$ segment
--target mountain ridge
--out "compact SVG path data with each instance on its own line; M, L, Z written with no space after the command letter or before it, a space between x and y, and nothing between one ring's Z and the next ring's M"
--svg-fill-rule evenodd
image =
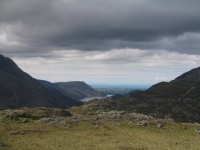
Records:
M200 78L200 74L198 73L200 68L198 67L181 75L174 80L167 82L161 82L156 84L152 86L148 89L144 91L140 91L135 93L131 93L123 97L116 100L115 98L105 98L105 99L88 102L89 106L96 106L102 109L116 110L134 112L143 114L151 116L158 118L171 118L179 122L189 122L191 123L196 122L200 122L200 82L198 79Z
M61 92L68 97L78 101L87 97L106 97L106 94L99 92L95 90L89 85L82 81L78 81L62 82L58 82L52 83L48 81L42 80L38 80L41 84L47 88L53 88Z
M200 81L200 67L196 67L198 68L191 69L190 71L184 73L176 78L174 79L177 80L183 80L196 81Z
M68 102L68 100L72 101L68 98L63 99L59 99L55 97L43 86L35 79L31 77L31 76L20 69L17 65L16 63L9 58L5 57L2 55L0 55L0 105L1 109L9 108L28 107L51 107L66 108L72 105Z

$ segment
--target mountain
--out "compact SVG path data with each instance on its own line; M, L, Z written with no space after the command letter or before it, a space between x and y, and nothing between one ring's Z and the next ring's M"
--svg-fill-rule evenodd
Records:
M65 95L72 99L76 100L80 100L85 98L88 97L105 97L106 95L105 93L99 92L95 90L90 86L84 82L79 81L65 82L52 83L44 80L38 80L41 84L47 88L50 88L55 89L61 92Z
M172 118L177 121L186 122L200 122L200 86L199 82L183 80L174 80L170 82L162 82L155 85L145 91L132 94L131 94L127 97L126 97L125 101L131 101L132 105L134 105L134 108L132 108L134 111L146 114L164 118L164 117L168 117Z
M112 96L110 96L114 99L121 99L125 97L126 95L136 93L142 91L140 90L133 90L131 91L127 94L122 95L124 94L116 94Z
M128 93L131 94L136 93L142 91L140 90L133 90Z
M65 95L61 92L58 90L54 88L47 88L47 89L53 96L63 102L61 103L64 105L67 105L64 103L68 102L66 103L68 104L67 107L78 106L82 105L83 103L80 101L79 101L72 99Z
M183 74L175 79L176 80L181 80L196 81L200 81L200 67L196 68L195 68Z
M105 109L117 110L121 110L140 113L147 115L153 116L159 118L171 118L179 122L196 122L200 123L200 82L199 80L200 76L199 71L200 68L196 68L178 77L170 82L161 82L154 85L145 91L138 92L129 94L123 98L117 100L110 98L109 100L105 99L104 100L94 101L95 105Z
M0 54L0 108L7 108L28 107L51 107L66 108L72 105L70 103L71 99L67 98L65 98L59 99L54 96L43 86L35 79L31 77L31 76L24 72L9 58L7 58Z

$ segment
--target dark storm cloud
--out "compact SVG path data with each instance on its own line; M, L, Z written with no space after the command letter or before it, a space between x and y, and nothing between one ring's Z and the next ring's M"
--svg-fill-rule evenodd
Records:
M200 0L178 0L174 1L170 0L166 1L154 0L126 0L122 1L118 0L98 0L94 1L84 0L31 0L26 1L22 0L0 0L0 35L5 35L6 40L1 42L0 43L0 52L7 52L11 53L28 51L33 53L37 53L54 50L73 49L90 51L95 50L106 50L122 48L134 48L154 50L159 49L164 49L170 51L176 51L182 53L186 53L199 54L200 44L199 45L200 37ZM15 44L9 43L13 41Z

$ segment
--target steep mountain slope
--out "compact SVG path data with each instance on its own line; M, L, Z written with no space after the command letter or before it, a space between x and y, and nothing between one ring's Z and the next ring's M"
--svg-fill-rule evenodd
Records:
M28 107L54 107L65 108L70 106L66 99L60 99L56 98L45 89L45 87L40 84L37 80L33 78L29 75L21 70L10 58L7 58L2 55L0 55L0 107L3 108L7 108Z
M126 101L131 101L132 105L134 105L134 108L132 108L134 111L146 114L153 115L157 117L170 117L176 120L176 121L187 122L200 122L200 86L199 82L189 81L184 80L178 81L180 80L175 80L168 83L169 82L162 82L155 85L146 91L133 94L131 94L123 100Z
M59 99L62 103L62 105L66 105L66 101L67 103L67 107L78 106L82 105L83 103L80 101L75 100L68 97L58 90L54 88L47 88L47 89L55 98Z
M200 83L198 80L200 77L200 73L198 76L198 68L182 75L174 80L170 82L161 82L152 86L148 90L135 93L130 93L125 97L118 100L110 98L109 100L107 99L102 100L94 101L95 105L101 108L115 110L121 110L140 113L160 118L172 118L177 121L184 122L200 122Z
M79 81L65 82L53 83L46 81L42 80L38 80L41 84L47 88L52 88L57 90L61 92L65 95L71 98L72 99L79 100L83 99L87 97L104 97L107 95L101 92L96 91L90 86L84 82Z
M200 67L196 68L195 68L183 74L175 79L176 80L183 80L196 81L200 81Z

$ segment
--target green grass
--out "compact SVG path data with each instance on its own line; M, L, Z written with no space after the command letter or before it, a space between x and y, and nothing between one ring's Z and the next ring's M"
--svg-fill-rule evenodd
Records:
M196 124L183 124L167 125L162 128L158 129L152 124L146 127L141 127L133 125L128 127L127 121L121 121L121 126L116 126L116 121L111 121L100 125L99 127L90 126L91 122L80 122L75 126L69 129L66 129L62 127L57 127L49 126L45 124L41 124L30 122L26 123L12 122L0 123L0 142L6 143L9 147L0 147L0 149L7 150L62 150L128 150L182 150L186 149L193 150L199 150L200 145L199 138L200 140L200 135L195 132L194 128L200 125ZM10 135L10 132L17 130L20 132L15 135Z

